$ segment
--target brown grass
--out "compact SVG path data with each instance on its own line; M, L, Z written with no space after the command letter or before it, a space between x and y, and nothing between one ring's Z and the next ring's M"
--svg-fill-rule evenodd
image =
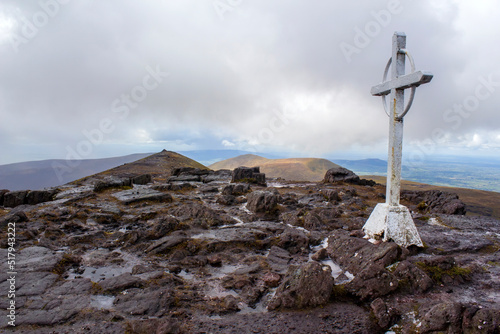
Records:
M500 193L496 192L472 189L440 186L436 186L409 181L402 180L402 189L409 190L419 190L423 191L430 190L439 190L454 193L456 193L459 197L467 206L467 215L476 215L491 216L500 219ZM374 180L375 182L386 185L386 177L382 176L363 176L363 178Z

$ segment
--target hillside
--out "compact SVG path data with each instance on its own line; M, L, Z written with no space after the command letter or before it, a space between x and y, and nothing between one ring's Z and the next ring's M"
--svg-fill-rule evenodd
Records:
M99 159L91 159L77 160L69 162L62 159L57 159L37 161L32 161L2 165L0 167L0 189L19 190L29 189L34 190L57 186L79 179L83 177L101 172L122 164L138 160L151 154L147 154L135 154L124 156Z
M321 181L328 169L339 166L326 159L310 158L267 159L260 156L249 154L240 156L215 163L209 166L212 170L225 169L233 169L241 166L252 167L259 166L261 171L266 174L266 177L275 178L280 177L287 180L298 181Z
M162 181L170 176L172 169L182 167L190 167L204 169L208 169L207 167L193 160L175 152L163 150L161 152L151 155L139 160L119 166L85 178L75 181L76 184L90 178L109 176L129 177L143 174L151 174L155 180Z
M410 181L402 180L402 189L407 190L437 190L456 193L467 206L467 213L470 215L476 215L489 216L497 218L500 218L500 193L496 192L472 189L440 186L436 186ZM373 180L378 183L386 185L386 177L382 176L364 176L364 178Z

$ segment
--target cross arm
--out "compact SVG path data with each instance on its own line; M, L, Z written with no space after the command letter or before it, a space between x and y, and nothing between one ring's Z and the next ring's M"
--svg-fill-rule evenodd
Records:
M432 80L433 76L430 72L422 71L417 71L385 82L372 87L371 94L375 96L379 96L386 95L390 93L391 89L404 89L412 87L416 87L422 84L428 83Z

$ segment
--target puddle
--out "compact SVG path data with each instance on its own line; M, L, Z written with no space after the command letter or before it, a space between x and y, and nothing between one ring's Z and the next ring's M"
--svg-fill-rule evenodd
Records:
M290 188L304 188L310 186L314 186L317 184L313 183L295 183L285 184L278 182L269 182L267 183L268 187L281 188L285 188L283 187Z
M192 280L194 278L194 274L193 274L189 272L186 272L184 269L182 270L177 275L186 280Z
M287 226L295 229L300 230L306 233L310 233L310 231L302 227L298 226L294 226L290 224L286 224ZM282 224L283 224L283 222L279 222Z
M227 290L217 285L215 286L205 292L205 296L212 298L222 298L230 295L235 297L239 297L239 294L233 290Z
M339 265L338 265L330 259L326 259L328 260L323 260L319 262L324 265L328 265L332 270L332 278L333 276L336 280L343 272L343 271L340 267Z
M225 276L226 275L231 274L242 267L241 265L224 265L222 266L217 268L213 268L210 270L210 274L215 278L221 278Z
M268 182L267 185L268 187L279 188L289 187L289 185L287 185L277 182Z
M233 225L228 225L231 226L239 226L244 224L244 222L242 220L235 216L231 216L231 218L232 218L238 222L237 224Z
M89 278L91 281L96 282L126 273L131 273L134 266L143 263L141 259L134 255L124 252L119 249L112 251L105 249L96 249L98 250L93 250L86 253L82 256L82 265L79 272L75 272L75 269L68 270L68 277L65 279L74 279L78 277ZM119 256L111 256L112 253L117 253ZM118 261L118 263L113 263L113 261ZM81 271L83 268L83 274Z
M191 239L216 239L217 237L217 235L215 231L207 231L202 233L196 234L191 236Z
M115 299L115 296L96 295L92 295L91 297L91 301L90 306L99 310L109 310L113 308L113 303Z
M311 250L314 252L316 252L324 248L327 248L328 246L328 238L330 237L325 237L319 245L311 247Z
M431 218L428 220L428 224L436 226L444 227L450 229L450 227L444 224L437 218Z
M401 318L401 323L410 322L414 324L417 329L421 327L421 321L416 319L416 314L415 310L410 312L402 315ZM400 333L402 329L401 325L397 324L395 324L386 331L385 334L393 334Z
M246 205L248 203L246 203L242 204L239 208L241 210L245 212L245 213L252 214L252 212L248 209Z
M244 304L242 308L240 310L239 314L244 314L259 313L263 313L268 312L267 308L262 301L253 308L243 303L241 304Z
M65 246L63 247L59 248L61 249L56 250L56 253L65 253L67 249L68 251L69 247Z
M349 272L347 271L345 271L344 274L348 279L349 280L344 282L344 283L347 282L349 282L353 280L355 276Z
M108 267L103 267L99 268L91 267L86 267L83 273L79 274L75 273L71 268L68 272L68 280L74 279L77 277L89 278L91 281L96 282L113 277L118 276L124 273L130 273L132 270L132 268L115 267L110 266Z

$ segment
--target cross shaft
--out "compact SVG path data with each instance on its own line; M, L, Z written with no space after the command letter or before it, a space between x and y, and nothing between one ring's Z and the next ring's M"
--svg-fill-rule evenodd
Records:
M415 88L422 84L430 82L433 77L431 73L422 71L414 71L414 63L406 48L406 34L397 32L393 35L392 44L392 57L386 68L384 75L384 81L387 74L389 64L392 64L391 79L375 86L371 90L372 95L385 97L390 94L389 127L389 140L386 197L386 204L381 203L376 206L363 228L367 236L374 238L381 238L385 241L394 240L398 245L406 247L410 245L424 246L412 219L410 211L400 203L403 126L403 119L411 104ZM408 88L412 88L412 93L405 111L404 98L404 91ZM405 59L408 54L412 68L412 73L405 75Z

